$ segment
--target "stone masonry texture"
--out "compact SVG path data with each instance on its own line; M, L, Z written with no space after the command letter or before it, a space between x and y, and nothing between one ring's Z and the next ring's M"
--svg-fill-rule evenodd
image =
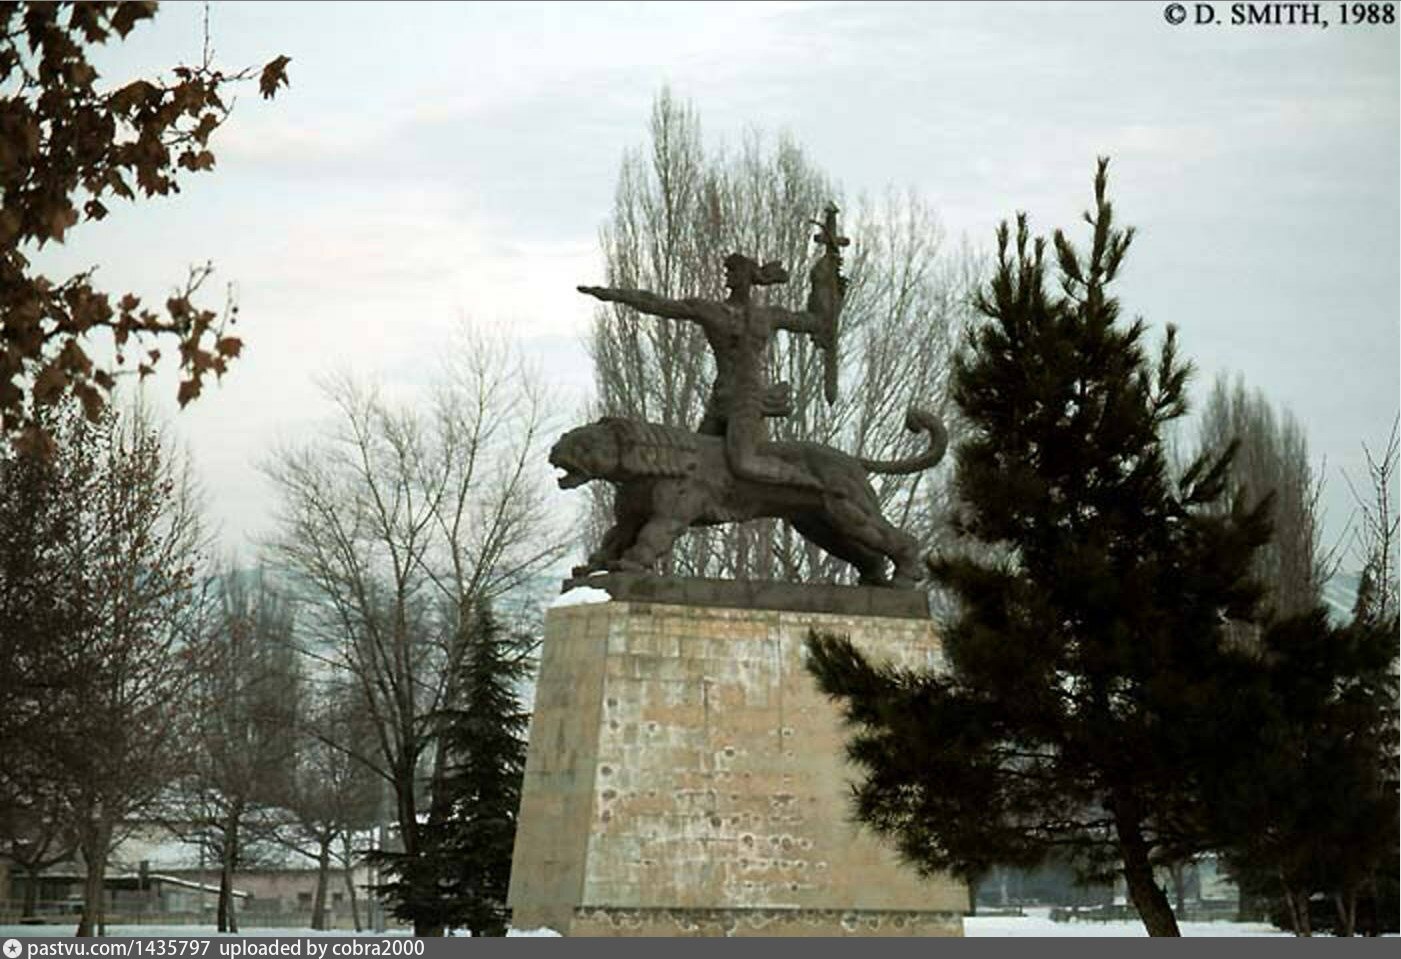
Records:
M803 665L804 642L811 629L847 635L869 655L904 665L941 665L938 637L927 619L615 602L552 609L548 614L509 897L516 928L548 927L567 935L777 935L862 936L961 935L968 889L948 876L922 880L869 831L851 821L848 783L857 773L844 759L845 735L835 706L820 693Z

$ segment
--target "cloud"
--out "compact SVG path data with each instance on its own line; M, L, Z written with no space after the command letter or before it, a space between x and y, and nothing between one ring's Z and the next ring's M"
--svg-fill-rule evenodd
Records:
M239 288L247 352L227 381L181 416L232 526L264 523L268 506L251 463L277 434L303 431L322 411L310 375L346 364L408 385L423 379L462 318L519 335L576 397L588 382L588 303L573 287L602 277L596 229L609 212L622 152L643 143L651 99L665 82L696 105L709 138L735 143L746 127L789 132L850 195L910 185L932 202L951 231L986 247L998 219L1028 209L1035 228L1081 228L1096 155L1114 156L1114 199L1127 220L1144 227L1123 283L1127 309L1180 325L1204 371L1233 367L1298 413L1332 463L1344 460L1360 438L1383 432L1396 402L1398 90L1394 31L1170 30L1152 5L757 4L295 5L215 5L220 60L240 65L287 53L293 86L269 104L247 96L215 139L219 166L177 198L140 204L80 230L77 246L44 254L76 269L102 262L104 283L158 297L192 262L211 258ZM165 8L120 69L166 68L199 45L199 7ZM1327 368L1349 369L1348 389L1319 392Z

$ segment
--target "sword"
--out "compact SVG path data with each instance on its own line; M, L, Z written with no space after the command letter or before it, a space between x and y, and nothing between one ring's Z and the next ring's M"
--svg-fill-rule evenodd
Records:
M824 396L829 406L837 399L839 356L838 352L839 316L849 281L841 275L841 248L850 244L849 238L839 235L837 223L838 207L830 201L825 208L823 221L810 221L818 230L813 241L823 247L823 254L813 268L811 276L810 310L826 323L814 339L824 354Z

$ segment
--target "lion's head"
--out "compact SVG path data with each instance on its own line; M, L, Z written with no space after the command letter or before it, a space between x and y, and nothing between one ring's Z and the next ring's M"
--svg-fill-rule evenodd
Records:
M559 439L550 452L549 463L565 472L557 481L562 489L571 489L595 479L623 482L646 477L681 476L696 470L697 436L691 432L677 428L638 422L616 417L605 417L597 422L571 430Z
M617 475L621 459L618 432L610 427L610 420L605 420L572 429L559 438L550 451L549 464L565 472L557 479L560 489L573 489L595 479L606 479Z

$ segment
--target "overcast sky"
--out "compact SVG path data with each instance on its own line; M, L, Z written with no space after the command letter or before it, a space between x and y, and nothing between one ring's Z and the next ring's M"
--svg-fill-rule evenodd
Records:
M98 264L105 285L161 299L193 263L209 259L238 290L246 351L227 378L174 420L192 450L229 548L266 529L272 494L254 466L275 441L303 437L325 413L313 377L344 366L395 384L421 381L461 319L511 330L578 404L590 379L582 338L592 311L574 285L603 279L596 232L610 210L621 154L643 142L650 103L664 84L695 106L711 141L734 143L746 128L789 132L848 195L914 188L938 209L950 233L987 248L998 220L1026 209L1036 230L1078 226L1098 154L1110 154L1116 211L1140 230L1119 289L1127 312L1180 327L1183 352L1199 366L1198 396L1218 371L1236 371L1298 416L1328 477L1327 527L1338 536L1352 505L1341 471L1362 477L1361 443L1383 444L1398 406L1399 139L1397 27L1169 26L1161 4L890 4L868 3L616 4L214 3L211 18L217 60L231 68L289 55L291 86L269 104L248 87L215 143L216 171L188 179L180 197L141 203L78 230L49 261L56 270ZM171 3L97 63L113 84L199 59L202 7Z

